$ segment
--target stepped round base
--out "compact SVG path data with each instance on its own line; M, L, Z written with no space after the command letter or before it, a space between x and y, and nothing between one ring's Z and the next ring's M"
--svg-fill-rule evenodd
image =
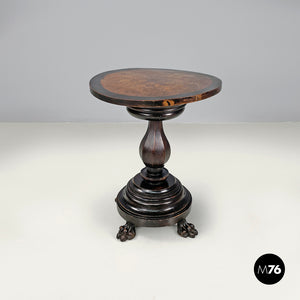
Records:
M167 176L161 181L148 183L150 182L143 177L143 171L130 180L126 186L120 191L116 199L117 207L120 215L127 221L137 226L154 227L173 225L185 218L189 213L191 208L192 198L190 193L180 182L177 178L170 174L165 168L163 171Z

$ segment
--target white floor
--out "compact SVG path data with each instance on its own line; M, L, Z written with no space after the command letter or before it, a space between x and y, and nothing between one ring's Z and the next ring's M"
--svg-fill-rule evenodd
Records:
M138 155L138 146L146 128L146 123L142 122L134 124L88 124L0 123L0 299L37 300L142 299L250 299L300 299L299 271L300 265L300 123L250 124L202 124L198 125L165 123L165 131L171 144L172 154L167 167L193 194L193 209L188 219L198 227L199 235L194 239L183 239L176 234L176 227L152 228L138 228L136 239L123 243L115 239L116 230L124 222L117 212L114 201L116 194L144 165ZM258 256L270 252L279 255L285 263L286 273L280 282L272 286L263 285L254 277L253 266Z

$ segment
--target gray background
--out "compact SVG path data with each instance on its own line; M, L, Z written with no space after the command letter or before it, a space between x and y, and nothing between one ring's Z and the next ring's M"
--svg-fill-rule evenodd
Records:
M300 17L300 6L297 0L223 1L210 0L204 1L155 1L128 0L108 1L83 1L67 0L61 1L1 0L0 8L0 121L98 121L102 122L135 121L122 107L101 102L89 94L88 81L95 74L112 69L132 67L154 67L171 68L196 71L215 75L223 79L223 90L221 94L200 103L190 104L183 115L175 121L183 122L300 121L299 90L299 62L300 44L299 39Z

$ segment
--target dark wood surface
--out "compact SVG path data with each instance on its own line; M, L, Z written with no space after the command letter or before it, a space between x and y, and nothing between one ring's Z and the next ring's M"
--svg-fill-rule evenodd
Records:
M90 89L92 94L96 97L104 101L115 104L134 107L163 107L181 105L205 99L218 93L221 89L221 80L213 76L205 74L187 71L165 69L145 68L135 68L133 69L127 69L115 70L101 73L92 78L90 82Z

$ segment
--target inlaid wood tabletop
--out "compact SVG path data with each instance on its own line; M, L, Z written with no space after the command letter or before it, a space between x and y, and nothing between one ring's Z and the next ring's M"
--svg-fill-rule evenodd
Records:
M123 69L110 71L98 74L90 80L90 89L92 94L96 97L107 102L120 105L136 107L161 107L181 105L205 99L218 93L221 89L222 81L216 77L210 75L188 71L166 69L144 68L134 68L130 69Z

